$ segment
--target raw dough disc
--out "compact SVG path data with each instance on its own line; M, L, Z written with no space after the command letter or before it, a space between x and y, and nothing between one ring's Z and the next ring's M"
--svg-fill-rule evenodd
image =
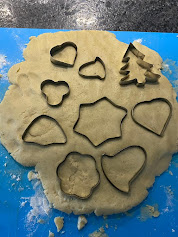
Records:
M94 212L96 215L109 214L123 212L139 204L148 194L147 189L152 186L155 180L155 176L159 175L167 169L173 153L178 150L178 130L177 126L178 116L178 108L176 100L176 95L169 81L161 74L160 70L162 61L158 53L134 41L135 47L145 55L144 60L149 63L154 63L153 72L162 75L159 79L159 84L146 84L144 88L138 88L136 85L120 86L119 81L124 76L119 74L119 70L123 66L122 59L126 50L128 45L117 40L113 34L107 32L93 31L76 31L72 32L61 32L45 34L32 38L24 52L25 61L13 66L8 73L11 84L0 106L0 135L2 143L16 161L25 166L35 166L43 185L44 191L49 201L55 208L68 213L82 214ZM128 114L123 123L122 130L122 138L110 141L98 147L94 147L89 140L73 131L73 127L78 117L79 111L79 105L82 103L91 103L106 96L116 104L124 107L128 110ZM70 197L64 194L60 189L59 180L56 174L56 169L59 163L63 161L68 154L73 151L85 154L89 154L95 158L100 175L101 181L99 186L87 200L81 200L75 197ZM114 155L124 148L133 145L137 145L143 147L147 152L147 161L144 169L131 185L129 194L117 190L110 184L103 174L101 167L101 154ZM131 117L131 109L139 102L152 99L159 97L163 97L171 102L173 109L173 114L163 137L160 137L146 130L134 123ZM54 145L43 147L41 146L23 142L22 135L32 120L43 114L47 115L55 118L65 132L67 139L67 144ZM52 108L47 104L45 99L41 92L40 87L41 82L47 79L55 81L63 80L69 84L70 90L70 96L66 98L61 106L57 108ZM78 48L78 53L74 68L62 68L51 63L49 53L51 48L67 41L74 42ZM79 76L78 71L79 67L87 62L93 61L96 57L100 57L106 65L106 76L105 80L85 79ZM72 54L66 54L66 57L70 58ZM93 74L97 68L91 69Z

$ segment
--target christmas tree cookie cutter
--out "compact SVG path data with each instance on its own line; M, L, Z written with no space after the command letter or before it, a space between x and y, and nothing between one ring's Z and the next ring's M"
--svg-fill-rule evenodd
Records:
M147 101L143 101L138 103L132 108L131 112L131 116L134 122L140 126L148 131L152 132L153 133L158 136L163 137L165 131L167 127L172 116L172 105L167 99L163 98L157 98ZM169 106L170 110L169 114L164 124L160 134L156 132L148 127L145 126L137 121L134 116L134 111L136 107L142 104L148 104L156 102L156 101L160 101L164 102Z
M95 60L85 63L84 64L80 66L78 73L80 76L86 79L95 79L104 80L106 76L106 68L104 63L100 57L96 57ZM80 72L83 70L83 69L91 65L93 65L97 62L98 62L103 66L104 72L104 76L102 77L99 75L86 75Z
M100 182L100 174L97 168L96 159L95 161L94 157L88 154L82 154L78 152L74 151L70 152L70 153L66 155L65 159L58 165L56 170L56 174L60 182L59 182L61 190L62 190L62 192L69 196L78 198L82 200L87 199L92 195L95 189L99 186ZM65 162L70 155L74 155L72 154L77 155L90 157L94 162L95 164L95 170L98 176L98 181L95 185L91 187L89 195L84 196L80 196L71 192L68 192L64 191L62 184L62 181L58 174L59 174L59 170Z
M63 102L64 99L69 96L70 92L70 88L67 82L63 81L58 81L56 82L52 80L48 79L42 82L40 87L41 89L41 91L46 100L48 105L54 107L60 106ZM49 103L49 99L48 97L43 90L44 86L46 86L47 85L52 85L56 86L56 87L61 85L67 87L68 89L68 91L64 94L63 95L61 99L62 100L58 102L60 103L54 104Z
M71 42L66 42L60 45L54 46L50 51L50 59L52 63L59 66L68 68L69 67L73 67L75 63L77 56L77 47L75 43ZM59 53L66 48L68 47L72 47L74 48L76 53L75 52L75 56L72 64L67 63L56 59L53 57L58 53Z
M123 85L134 84L138 87L142 87L147 83L151 83L155 84L158 83L158 78L159 80L160 76L161 75L151 72L151 68L153 67L153 64L148 63L144 61L143 60L145 56L144 54L143 54L137 49L135 47L132 43L130 43L123 57L123 58L122 62L126 64L119 70L120 74L125 75L120 81L120 85ZM138 82L137 78L129 79L130 73L127 69L129 66L130 57L127 56L129 51L131 52L138 58L136 62L139 66L147 70L146 71L144 74L145 78L146 79L142 82Z

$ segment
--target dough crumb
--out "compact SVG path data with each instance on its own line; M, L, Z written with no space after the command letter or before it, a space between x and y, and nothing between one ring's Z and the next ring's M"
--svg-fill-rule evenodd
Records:
M100 227L99 230L94 231L93 233L89 234L89 237L108 237L108 236L105 232L104 228L102 227Z
M54 233L49 230L49 234L48 237L54 237Z
M62 217L56 217L55 219L54 217L54 222L57 228L57 232L58 232L63 228L64 222L64 218Z
M77 226L78 230L81 230L83 227L84 229L84 227L87 223L87 218L86 220L85 216L79 216L78 218L78 222Z
M155 217L155 218L159 217L160 213L158 209L158 204L153 205L155 206L147 205L146 206L141 208L141 215L140 219L141 221L145 221L149 218Z
M108 230L109 227L108 224L106 222L105 226Z
M172 171L169 171L169 173L172 177L173 175Z
M40 219L39 218L38 223L43 224L46 222L42 219Z
M2 76L4 75L0 74L0 78L2 78Z
M103 219L107 219L107 215L103 215Z
M28 180L30 181L34 179L39 179L39 177L38 173L36 173L32 171L31 170L28 174Z

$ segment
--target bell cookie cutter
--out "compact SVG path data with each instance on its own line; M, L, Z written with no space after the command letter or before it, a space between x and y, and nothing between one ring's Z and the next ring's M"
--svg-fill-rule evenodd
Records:
M96 57L95 60L88 62L80 66L78 73L80 76L86 79L95 79L104 80L106 76L106 68L104 63L100 57ZM95 64L96 62L100 62L103 67L104 71L105 72L103 77L102 77L99 75L86 75L81 73L81 70L88 66Z

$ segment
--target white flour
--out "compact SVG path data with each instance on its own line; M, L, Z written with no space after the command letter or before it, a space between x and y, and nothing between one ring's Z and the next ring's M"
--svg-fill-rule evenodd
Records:
M0 69L1 69L8 64L7 59L6 61L6 56L2 54L0 54Z

